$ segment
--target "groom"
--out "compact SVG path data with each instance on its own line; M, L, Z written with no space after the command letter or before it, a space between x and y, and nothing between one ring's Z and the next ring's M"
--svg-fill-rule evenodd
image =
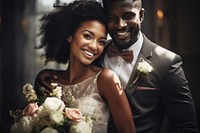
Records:
M98 62L100 61L102 66L109 68L115 71L119 77L128 97L133 113L134 119L136 126L137 133L159 133L161 129L162 123L165 115L167 116L169 123L169 132L174 133L184 132L188 133L193 132L198 133L198 127L196 114L194 105L190 90L188 86L188 81L187 81L182 68L182 61L180 56L150 41L141 31L141 24L144 18L144 10L142 6L141 0L103 0L103 3L107 17L109 33L113 40L108 41L109 45L105 50L103 55L99 58ZM56 75L49 70L41 72L36 83L47 87L49 86L45 79ZM138 73L139 70L137 66L142 63L142 61L152 67L154 71L147 71L147 73ZM110 133L114 133L114 125L111 118L111 123L108 130ZM132 56L127 60L124 58L125 51L130 51ZM125 55L127 58L130 55ZM147 75L140 75L145 74Z

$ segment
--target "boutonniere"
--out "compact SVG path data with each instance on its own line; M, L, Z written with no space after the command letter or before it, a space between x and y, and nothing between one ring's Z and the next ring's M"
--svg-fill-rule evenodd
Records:
M136 69L137 73L136 71L137 76L136 77L130 86L131 87L141 78L145 77L143 76L149 77L150 71L151 73L154 69L150 64L150 63L146 61L142 58L141 57L140 61L137 66Z

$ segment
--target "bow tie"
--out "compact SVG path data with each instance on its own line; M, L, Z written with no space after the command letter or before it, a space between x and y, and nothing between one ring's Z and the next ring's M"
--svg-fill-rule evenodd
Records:
M130 63L133 61L133 51L121 51L116 48L112 45L110 45L108 49L108 57L113 57L120 56L126 61Z

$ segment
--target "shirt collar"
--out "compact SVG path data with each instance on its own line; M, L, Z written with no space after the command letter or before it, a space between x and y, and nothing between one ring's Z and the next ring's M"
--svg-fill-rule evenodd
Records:
M141 32L139 32L139 38L132 46L127 49L128 50L136 50L141 49L143 42L144 39Z

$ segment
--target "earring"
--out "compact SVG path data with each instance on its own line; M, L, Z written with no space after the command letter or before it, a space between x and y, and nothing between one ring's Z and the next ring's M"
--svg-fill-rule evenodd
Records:
M70 37L67 37L67 40L70 44L72 40L72 36L68 36Z

